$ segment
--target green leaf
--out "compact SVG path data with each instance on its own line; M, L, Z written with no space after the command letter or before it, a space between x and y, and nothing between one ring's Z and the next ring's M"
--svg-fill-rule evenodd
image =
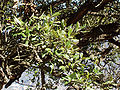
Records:
M88 74L86 76L88 80L89 78L89 72L86 70L85 72Z
M80 59L79 58L79 55L75 55L72 57L76 60Z
M43 53L42 55L42 59L43 58L49 53L47 52L48 53Z
M51 68L50 75L52 73L54 68L54 63L53 65L52 63Z
M62 19L61 23L61 27L63 30L65 26L65 22L64 19Z
M33 46L38 46L42 44L40 43L38 43Z
M66 71L66 67L64 66L60 66L59 69L61 69L65 71Z
M30 31L27 25L26 27L26 34L29 35Z
M76 45L80 42L79 41L78 39L71 39L72 43Z
M24 37L28 37L23 33L20 34Z
M80 57L83 58L83 53L80 53Z
M51 16L56 17L54 16L58 16L62 13L58 12L56 12Z
M67 54L63 54L64 58L65 58L69 60L69 56Z
M20 25L21 26L25 23L23 21L19 19L14 16L14 21Z
M72 63L71 65L72 69L74 68L75 64L76 63Z
M71 66L71 63L69 61L68 66Z
M51 32L53 36L53 37L58 38L58 33L56 31L52 30Z
M66 85L70 83L68 82L67 80L64 84Z
M39 71L35 71L35 74L39 73L37 72Z
M52 6L50 4L50 12L52 16Z
M25 45L28 45L29 41L27 39L25 42Z
M70 37L73 30L71 25L68 30L68 37Z
M78 31L80 24L81 23L77 22L76 27L76 31Z
M110 81L108 81L104 83L102 84L112 84L112 82Z
M71 41L70 40L66 42L66 47L69 48L71 47Z
M45 50L51 54L52 56L53 54L53 53L50 48L46 48Z
M39 19L39 17L35 16L31 16L35 19ZM41 16L42 16L42 15L41 14Z
M49 48L44 49L47 51L51 51L51 49Z
M64 61L62 59L58 59L58 61L62 63L63 65L64 63Z
M76 78L76 73L75 72L69 75L69 76L71 79Z

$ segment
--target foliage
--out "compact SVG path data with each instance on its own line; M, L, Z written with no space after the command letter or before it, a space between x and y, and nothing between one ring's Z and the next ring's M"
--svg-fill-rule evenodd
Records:
M75 22L68 23L71 14L78 14L75 12L79 11L79 7L78 9L71 10L71 7L76 7L80 5L75 6L75 5L67 7L67 5L65 10L63 8L64 5L53 7L46 2L46 5L44 2L39 8L44 11L39 11L37 6L37 11L33 10L32 12L19 11L18 9L22 10L26 10L30 11L28 6L21 3L23 5L17 5L20 7L17 9L11 10L6 10L6 7L9 8L12 3L8 1L7 3L11 3L10 5L6 5L5 10L3 9L2 13L8 13L11 11L11 14L5 15L2 14L3 19L2 26L0 33L1 33L0 50L0 59L1 66L6 74L7 79L14 80L11 82L5 82L7 87L14 81L20 78L22 73L27 69L31 72L34 71L34 77L30 80L35 83L35 79L41 74L41 84L38 79L38 83L36 87L40 88L42 83L42 87L53 88L57 88L47 84L45 80L45 75L47 75L53 80L58 82L59 80L67 86L73 86L73 87L77 86L83 89L94 89L98 88L103 89L117 88L119 83L119 61L118 63L120 57L119 52L119 43L120 39L119 34L119 20L117 15L111 19L107 20L110 16L103 17L99 16L95 16L88 12L88 14L84 17L81 15L83 19L75 24ZM110 8L106 7L105 9L99 12L95 15L111 11L112 7ZM118 40L113 43L113 38L117 38ZM69 14L66 10L69 9L70 13ZM41 7L46 7L45 10ZM36 4L40 3L36 1ZM112 28L111 25L115 25ZM69 2L72 4L74 2ZM73 21L77 19L72 18L74 19ZM116 9L117 5L116 7L113 9ZM66 17L65 19L62 17ZM29 7L29 2L28 5Z

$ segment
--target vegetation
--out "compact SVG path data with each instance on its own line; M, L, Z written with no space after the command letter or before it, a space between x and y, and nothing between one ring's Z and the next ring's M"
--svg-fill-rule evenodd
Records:
M119 0L13 0L4 0L0 2L0 47L0 88L1 90L4 84L7 89L14 81L20 82L19 79L22 73L26 70L30 73L30 72L34 72L34 77L30 79L33 83L37 80L36 88L41 88L41 90L48 89L54 89L58 88L54 84L60 82L69 87L66 89L74 88L82 90L87 89L103 89L107 90L112 89L118 89L120 86L120 25L120 4ZM54 81L54 83L46 82L46 75Z

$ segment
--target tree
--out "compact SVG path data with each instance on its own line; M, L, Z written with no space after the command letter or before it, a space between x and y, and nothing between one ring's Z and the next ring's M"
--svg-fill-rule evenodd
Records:
M46 0L47 1L41 0L42 1L36 0L37 1L31 0L24 0L19 1L5 0L1 4L1 12L0 17L1 15L0 42L0 69L1 67L0 74L1 77L0 86L1 89L5 83L6 88L10 86L15 80L19 80L23 72L27 69L31 68L34 72L35 77L31 80L37 79L39 80L39 74L41 74L41 78L42 88L44 87L49 88L53 88L46 85L45 79L45 74L49 75L53 80L58 79L62 80L65 85L72 86L76 89L76 86L82 89L89 88L101 88L105 89L114 88L119 88L119 78L120 55L119 51L120 47L120 18L119 20L120 15L119 11L120 7L120 2L117 0L83 0L78 1L64 0L58 0L54 1ZM40 88L40 82L35 86Z

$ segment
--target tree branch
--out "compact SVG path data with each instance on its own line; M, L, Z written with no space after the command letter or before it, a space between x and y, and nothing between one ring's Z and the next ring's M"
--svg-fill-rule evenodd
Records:
M69 24L74 24L81 19L82 19L82 18L86 13L87 15L87 13L90 9L92 4L87 3L83 3L85 4L81 5L77 12L70 15L70 17L67 21L67 26L71 25Z
M83 34L81 38L81 35L77 34L79 35L75 35L78 37L76 38L80 40L78 46L82 47L87 45L91 42L94 42L102 39L103 40L109 40L109 42L113 43L118 46L120 46L120 44L116 41L115 41L111 38L120 34L120 30L118 29L119 27L119 23L109 23L111 24L104 25L100 25L96 27L94 27L89 31L91 32L85 33L84 36ZM101 35L102 37L103 38L100 37ZM82 39L82 40L79 39L83 38Z
M91 2L87 2L80 6L80 7L77 12L70 15L70 17L67 22L67 26L71 25L69 24L74 24L78 21L83 18L83 16L87 14L88 11L97 11L95 12L99 11L104 8L104 6L110 2L114 1L112 0L101 0L101 2L96 6L92 3Z

